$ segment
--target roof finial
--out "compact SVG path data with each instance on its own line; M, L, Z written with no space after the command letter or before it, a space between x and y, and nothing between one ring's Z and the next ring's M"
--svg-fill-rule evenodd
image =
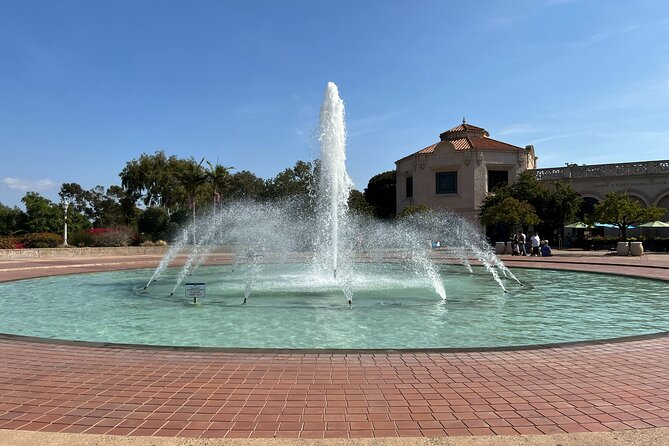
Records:
M462 122L464 124L466 124L466 121L464 116Z

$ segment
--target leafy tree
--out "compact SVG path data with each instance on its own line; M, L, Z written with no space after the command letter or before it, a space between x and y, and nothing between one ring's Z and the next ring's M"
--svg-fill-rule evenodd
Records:
M209 168L207 172L207 178L213 189L214 203L221 202L221 195L225 190L227 188L230 176L230 171L234 167L224 167L217 162L216 164L212 164L211 162L207 161Z
M583 200L582 196L572 189L571 185L559 182L555 182L553 190L549 193L540 217L549 225L559 228L561 236L564 237L564 224L575 221L583 205Z
M536 225L542 221L538 216L534 207L526 201L519 200L513 197L508 196L493 204L481 207L480 220L482 224L487 225L505 224L509 225L510 232L516 225Z
M51 232L62 233L64 225L64 212L62 208L35 192L28 192L21 200L24 204L26 208L27 219L26 226L29 232Z
M74 213L79 213L84 215L94 227L108 227L118 225L123 225L129 223L125 217L123 207L119 200L124 198L123 189L117 186L112 186L105 191L104 187L99 185L89 190L84 190L78 183L64 183L61 187L59 194L62 200L71 204L68 210L68 215L74 216Z
M541 208L550 193L545 184L538 181L533 171L525 171L520 174L517 181L508 187L509 189L509 195L521 201L525 201L531 204L536 208ZM501 186L502 189L508 186Z
M116 219L120 219L120 223L123 225L129 225L133 223L140 210L135 206L136 200L132 195L122 187L117 185L111 185L106 192L107 197L117 205L114 215Z
M185 190L187 194L189 208L192 208L193 222L195 222L196 204L196 197L198 187L205 183L207 179L207 174L205 170L202 166L204 158L197 164L193 158L182 162L185 165L176 171L176 176L179 182Z
M59 195L62 201L69 203L68 212L79 212L85 214L91 221L94 217L94 210L91 203L91 192L84 190L78 183L63 183L59 192Z
M163 208L151 207L145 210L138 216L137 223L137 228L140 233L149 235L153 241L165 238L165 234L168 224L168 216L166 212Z
M139 159L129 161L119 175L121 179L123 187L129 195L133 197L135 201L141 199L144 205L148 207L155 206L161 206L171 211L178 207L184 201L186 194L177 177L189 163L174 156L167 157L164 151L157 151L154 155L142 154Z
M396 171L393 170L380 173L374 176L369 180L367 188L364 191L364 197L367 202L373 206L377 217L386 219L396 215Z
M497 210L502 209L501 203L508 198L513 198L519 202L528 204L533 207L535 216L539 219L540 223L531 223L532 218L518 222L503 222L499 220L494 223L486 223L481 219L482 223L488 225L488 235L493 235L498 231L503 230L507 231L514 228L503 228L503 225L516 224L521 224L526 228L530 224L536 224L538 232L551 233L555 230L563 231L563 227L566 222L573 221L580 209L583 201L579 194L574 191L570 185L557 182L553 185L538 181L534 172L527 171L520 174L518 181L510 185L503 185L496 188L494 192L485 198L481 208L480 217L486 214L489 222L495 220L491 217L496 214ZM498 207L492 211L488 209L493 207ZM503 218L502 214L498 214L499 219ZM498 228L492 225L501 225Z
M227 197L232 200L247 199L259 199L266 196L266 188L265 181L249 171L243 170L230 176L229 187L226 194Z
M366 216L370 216L374 215L374 209L365 199L363 193L355 189L352 189L349 194L348 205L349 211L361 215Z
M294 196L309 197L315 188L320 166L319 161L307 162L299 160L294 167L286 169L278 174L273 179L266 181L266 195L268 199L273 200Z
M24 229L27 219L27 215L22 210L15 206L16 207L11 208L0 203L0 235L10 235Z
M657 220L663 216L666 210L653 205L647 208L643 207L641 203L631 198L625 193L614 193L607 194L605 199L595 206L594 213L589 219L589 223L596 222L615 225L620 230L623 242L627 240L627 229L634 224Z

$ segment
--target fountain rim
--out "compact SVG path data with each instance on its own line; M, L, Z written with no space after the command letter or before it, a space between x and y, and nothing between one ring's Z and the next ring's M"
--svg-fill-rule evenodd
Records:
M124 266L119 268L100 270L95 270L75 272L70 272L59 274L38 274L28 277L18 277L14 278L0 279L0 284L38 279L67 276L98 274L126 271L148 270L153 271L156 267L148 266ZM563 271L574 272L582 274L605 275L609 275L635 278L645 280L664 282L669 282L669 279L632 274L623 272L591 270L574 270L557 267L544 267L538 268L532 265L522 266L515 265L507 267L511 270L524 269L532 270L537 269L552 271ZM450 265L461 265L456 262L440 262L439 259L435 259L435 266ZM231 265L224 263L208 263L200 267L210 267ZM644 265L640 268L657 269L661 269L662 267ZM282 263L276 262L266 262L265 265L279 265ZM483 267L483 266L472 262L472 267ZM398 262L387 261L377 263L387 263L392 264ZM181 268L178 266L170 266L167 268ZM355 263L366 264L370 262L353 262ZM589 263L596 266L599 263ZM565 262L566 265L572 262ZM294 262L298 264L303 262Z
M6 340L54 345L117 349L161 351L174 351L233 354L303 354L325 355L386 354L419 353L426 354L434 353L441 354L527 351L567 348L582 346L615 344L662 338L669 336L669 331L661 331L652 333L619 337L547 343L502 346L478 347L410 348L362 349L312 348L265 348L182 346L151 344L120 343L52 338L6 333L0 333L0 340ZM127 271L135 271L145 269L151 270L151 267L130 265L126 267L92 271L71 272L62 274L37 274L31 277L15 278L0 280L0 284L26 280L86 274L94 274ZM658 277L649 277L621 272L599 271L576 271L558 267L540 268L544 270L561 271L565 270L579 273L628 277L654 281L669 282L669 279ZM533 266L516 266L509 268L518 269L540 269ZM202 266L220 266L226 264L210 264ZM436 262L436 265L448 264ZM657 267L647 266L652 269Z
M179 346L104 342L50 338L4 333L0 333L0 340L18 341L42 344L110 349L117 349L161 351L172 351L242 354L277 354L352 355L356 354L435 353L449 354L454 353L480 353L526 351L556 349L584 346L615 344L662 338L669 336L669 331L663 331L652 333L620 337L552 343L531 344L512 346L472 347L433 348L399 348L377 349L343 349L329 348L325 349L309 348L302 349L278 348L207 347L195 346Z

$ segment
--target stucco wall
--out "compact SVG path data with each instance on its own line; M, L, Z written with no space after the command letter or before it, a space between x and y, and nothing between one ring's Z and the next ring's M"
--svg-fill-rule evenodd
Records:
M416 154L397 161L396 165L397 181L397 192L396 199L398 214L408 205L425 205L431 208L451 209L478 225L478 213L483 200L488 192L487 170L504 170L508 172L508 182L513 183L528 165L527 154L520 156L517 152L467 150L457 151L448 141L442 141L434 149L434 153ZM436 172L457 171L457 194L436 194ZM406 197L406 177L413 177L413 197Z
M647 206L655 204L668 210L663 219L669 219L669 160L660 160L644 162L578 166L574 165L566 167L536 170L538 178L542 181L551 182L558 181L570 184L573 189L584 197L591 197L601 202L609 192L625 192L634 197Z

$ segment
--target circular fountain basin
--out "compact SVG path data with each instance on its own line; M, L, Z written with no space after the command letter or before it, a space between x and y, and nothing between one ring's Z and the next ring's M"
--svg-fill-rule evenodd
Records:
M412 349L509 347L615 338L669 331L669 301L665 298L666 282L621 276L548 270L514 269L514 273L526 286L506 278L506 295L483 268L475 267L471 274L461 266L440 265L439 270L447 292L446 301L437 296L424 278L417 277L398 264L358 264L345 283L353 292L353 305L349 306L339 279L313 274L307 264L282 265L265 265L253 283L247 304L242 304L249 276L243 266L209 266L199 268L183 282L206 283L206 296L195 304L186 296L183 285L171 296L178 270L169 269L147 289L143 289L150 271L142 270L72 275L18 281L0 284L0 333L69 340L115 343L232 348L327 349Z

